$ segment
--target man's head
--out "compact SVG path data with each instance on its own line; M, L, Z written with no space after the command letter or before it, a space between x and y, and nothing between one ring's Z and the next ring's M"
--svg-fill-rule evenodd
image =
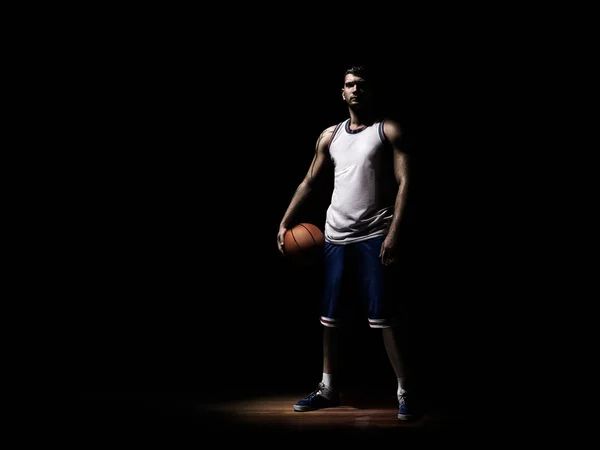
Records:
M352 66L345 71L344 78L344 83L342 89L342 97L350 107L354 107L359 108L367 104L371 101L372 90L370 84L370 79L367 68L363 66Z

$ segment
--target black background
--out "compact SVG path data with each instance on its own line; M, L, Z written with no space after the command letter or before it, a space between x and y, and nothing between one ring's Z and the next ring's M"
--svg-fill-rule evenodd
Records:
M64 229L75 244L69 251L72 270L66 277L65 296L73 300L69 323L74 378L83 391L119 391L126 397L136 392L187 392L196 398L235 397L254 392L312 389L321 378L320 274L316 268L299 267L279 256L275 242L279 221L312 159L316 139L323 129L348 117L340 92L344 69L357 62L377 69L380 108L400 120L411 142L415 175L405 293L411 307L411 346L431 404L458 410L489 404L497 393L497 373L503 371L502 328L524 265L522 258L507 269L505 259L515 245L514 219L523 220L524 200L516 194L515 180L521 175L517 148L527 145L518 120L532 100L518 95L515 88L526 80L527 57L520 53L507 54L505 35L475 39L450 26L370 31L349 27L316 36L321 27L297 17L295 26L281 20L225 26L222 19L214 32L193 21L158 19L154 13L149 21L134 15L113 27L94 25L97 31L63 55L77 68L68 75L75 94L68 103L70 122L64 126L71 151L62 153L70 176L61 203L71 218ZM376 332L360 328L349 351L354 383L379 383L394 390L396 382ZM307 221L320 221L326 204L322 199L304 213ZM515 67L520 67L520 83L514 82Z

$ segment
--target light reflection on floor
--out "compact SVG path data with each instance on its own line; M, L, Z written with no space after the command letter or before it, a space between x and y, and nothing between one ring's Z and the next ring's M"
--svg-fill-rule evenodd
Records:
M304 412L297 412L293 410L293 405L302 395L283 395L261 396L234 401L197 405L198 412L218 414L223 421L228 420L234 423L242 423L250 425L280 427L286 429L298 429L369 428L379 429L402 428L422 428L437 423L442 418L426 414L417 421L402 421L397 418L398 406L395 398L363 399L357 397L341 396L341 406L316 411Z

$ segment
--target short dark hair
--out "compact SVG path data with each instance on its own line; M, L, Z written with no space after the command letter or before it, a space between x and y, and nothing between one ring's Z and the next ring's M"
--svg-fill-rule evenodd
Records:
M356 76L360 76L362 78L366 80L368 80L369 71L367 67L362 65L355 65L350 67L346 70L344 74L344 79L346 75L351 74Z

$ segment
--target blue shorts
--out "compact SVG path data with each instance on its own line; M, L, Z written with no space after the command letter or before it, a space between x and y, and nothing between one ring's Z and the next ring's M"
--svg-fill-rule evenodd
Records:
M326 241L324 251L324 293L320 321L322 325L329 327L341 327L361 311L366 312L370 328L384 328L392 326L396 321L398 300L395 294L395 286L397 282L398 272L395 264L384 266L379 255L384 236L364 241L342 245L334 245Z

